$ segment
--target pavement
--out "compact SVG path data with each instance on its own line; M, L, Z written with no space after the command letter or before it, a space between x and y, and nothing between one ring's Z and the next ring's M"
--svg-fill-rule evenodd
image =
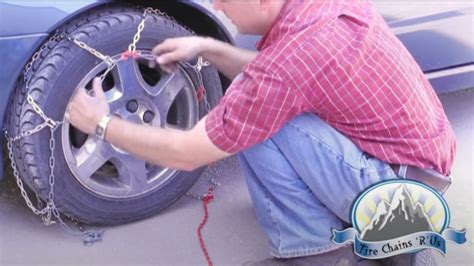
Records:
M156 216L137 222L120 226L106 227L103 240L90 247L83 245L80 238L66 234L56 225L47 227L43 226L40 219L31 213L24 203L13 179L9 179L0 183L0 266L17 265L206 265L198 240L196 230L204 214L201 202L184 196L173 205ZM212 177L222 184L215 192L215 199L209 204L209 220L203 230L203 235L214 265L240 265L246 262L262 260L269 257L265 236L258 226L242 172L235 157L230 157L218 163L216 167L206 171L192 189L196 194L206 191ZM445 195L451 210L451 227L467 229L468 242L463 245L447 244L447 257L437 256L441 265L474 265L474 242L472 232L474 222L473 211L473 173L474 99L474 89L440 96L442 102L455 131L458 142L458 149L453 171L454 183Z
M25 204L13 179L9 178L0 183L0 266L21 265L112 265L116 266L129 265L206 265L198 240L196 230L204 214L202 203L185 196L158 215L138 222L112 227L104 227L105 233L102 241L91 246L84 246L80 238L66 234L56 225L46 227L42 225L40 218L32 214ZM258 226L242 172L235 157L230 157L218 163L216 167L205 172L192 190L197 193L206 192L212 177L222 184L216 190L214 199L209 206L209 220L202 232L210 255L215 265L240 265L246 262L263 260L270 257L265 236ZM474 182L474 89L439 96L454 128L458 143L458 149L453 171L454 182L445 196L451 212L451 227L458 229L466 228L468 242L463 245L447 244L447 256L437 256L440 265L474 265L474 241L472 231L474 223L473 202ZM376 1L380 8L384 8L394 16L407 16L407 11L414 2L408 3ZM423 2L416 5L423 6L427 12L432 7L439 8L440 2L432 3L431 7ZM457 1L461 6L464 1Z

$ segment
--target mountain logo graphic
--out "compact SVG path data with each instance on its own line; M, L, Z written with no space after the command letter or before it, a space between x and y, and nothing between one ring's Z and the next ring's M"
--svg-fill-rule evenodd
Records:
M446 255L446 239L461 245L466 242L465 230L459 231L449 228L450 214L447 203L439 193L430 187L422 183L407 179L396 179L379 183L368 188L357 197L353 204L351 214L351 220L353 227L339 231L333 230L332 241L337 244L343 244L347 242L354 242L354 252L361 257L369 259L380 259L404 253L417 251L427 248L435 249Z
M395 192L389 204L383 200L378 204L377 209L370 223L364 229L361 235L361 239L368 241L378 241L396 238L413 233L424 231L435 231L428 216L425 212L422 205L418 202L414 204L410 194L403 183Z

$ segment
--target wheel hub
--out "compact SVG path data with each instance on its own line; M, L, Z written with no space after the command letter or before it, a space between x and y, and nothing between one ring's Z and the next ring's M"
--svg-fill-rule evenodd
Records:
M163 124L158 108L152 103L146 99L133 99L128 101L122 106L117 107L111 110L111 114L116 115L120 117L136 124L159 126Z

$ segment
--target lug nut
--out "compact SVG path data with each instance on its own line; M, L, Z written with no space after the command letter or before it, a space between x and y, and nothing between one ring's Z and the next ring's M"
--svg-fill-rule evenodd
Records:
M143 120L145 123L149 123L153 120L155 115L154 114L152 111L147 110L147 112L146 110L143 116Z
M138 104L136 100L131 100L127 103L126 107L129 112L134 113L138 110Z

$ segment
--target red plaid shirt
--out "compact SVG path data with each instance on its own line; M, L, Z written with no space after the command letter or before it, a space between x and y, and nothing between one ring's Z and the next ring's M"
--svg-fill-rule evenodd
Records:
M272 136L293 117L304 112L312 112L348 137L365 152L391 164L403 164L435 169L444 174L448 174L452 165L456 147L454 134L437 96L414 59L391 31L380 15L376 12L371 4L363 1L288 1L271 29L256 46L259 52L256 58L245 67L241 76L233 82L219 104L208 115L206 122L207 133L212 142L221 149L230 153L235 153Z

